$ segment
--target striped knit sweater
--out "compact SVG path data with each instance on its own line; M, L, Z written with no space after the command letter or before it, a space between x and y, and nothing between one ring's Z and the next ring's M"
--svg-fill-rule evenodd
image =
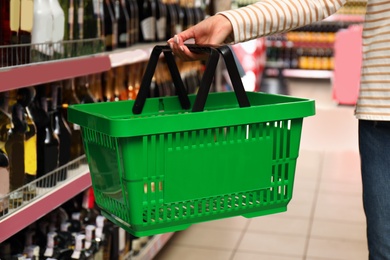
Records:
M361 75L360 93L356 108L356 115L358 119L373 120L390 120L390 9L390 0L368 0L363 33L363 57ZM346 0L263 0L253 4L239 9L222 12L220 14L225 15L232 23L234 35L234 42L241 42L275 33L280 33L286 31L321 20L335 13L340 7L346 3Z

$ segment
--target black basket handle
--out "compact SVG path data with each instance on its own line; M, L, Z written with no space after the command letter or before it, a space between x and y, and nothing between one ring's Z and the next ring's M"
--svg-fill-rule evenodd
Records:
M187 44L186 46L193 52L209 53L209 57L207 62L205 71L201 80L200 85L192 110L192 112L198 112L203 111L214 76L220 55L221 54L224 60L240 107L249 107L250 104L241 80L233 54L229 46L225 45L220 46L202 45ZM173 82L177 92L180 103L183 109L188 110L191 106L189 99L172 53L171 48L167 45L156 45L153 49L142 80L139 91L132 109L133 114L140 114L146 101L151 83L160 54L163 53L170 71Z

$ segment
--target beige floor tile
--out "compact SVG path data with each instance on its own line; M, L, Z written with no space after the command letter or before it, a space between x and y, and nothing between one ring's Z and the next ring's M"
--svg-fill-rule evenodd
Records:
M360 223L346 222L339 222L323 220L315 219L313 221L310 238L315 238L329 239L346 240L366 242L366 234L365 232L366 228L365 224Z
M231 260L232 250L221 250L201 248L181 246L175 245L170 245L164 247L154 259L155 260Z
M309 227L309 219L305 218L294 218L281 214L273 215L262 217L252 219L249 224L248 229L252 232L258 232L264 234L268 233L269 234L276 234L297 235L304 236L308 235Z
M340 182L329 180L321 180L319 188L319 192L321 193L325 193L344 194L352 194L356 195L361 196L362 192L362 185L360 181L358 182Z
M242 231L233 230L217 229L213 229L205 227L199 226L195 224L186 230L179 232L175 233L171 241L173 245L189 246L209 248L216 249L223 249L232 250L237 246L242 235Z
M286 217L299 217L308 219L311 217L312 213L314 207L312 203L301 202L299 201L294 200L295 196L294 194L293 197L287 207L287 211L279 214L282 214Z
M306 180L317 181L321 171L320 172L323 158L323 152L313 151L309 150L305 150L304 148L300 149L299 156L297 160L296 172L295 176L296 180Z
M334 151L325 153L324 157L324 161L321 176L322 180L352 183L359 185L361 184L360 163L360 157L358 151L350 150L342 150L338 151Z
M356 223L365 223L365 217L363 212L363 208L360 196L354 195L344 194L320 193L316 204L314 218L324 220L343 221L348 222L350 221Z
M247 231L243 237L239 245L238 250L241 251L248 251L260 253L266 253L271 255L273 254L277 254L285 256L292 256L299 257L303 256L304 252L305 242L306 244L306 238L301 236L297 236L274 234L256 233L251 231Z
M309 240L309 245L307 255L310 260L310 257L316 257L331 260L335 259L340 260L367 260L367 247L365 242L348 241L344 241L332 239L317 239L313 238Z
M231 260L303 260L301 259L303 258L299 257L282 256L278 255L260 254L244 252L239 251L235 253L233 259Z
M236 217L226 218L224 219L206 222L198 224L197 225L197 226L207 228L215 228L227 230L244 230L247 226L249 223L250 219L240 216Z
M349 108L337 108L331 109L316 109L316 116L309 117L304 119L301 141L301 149L314 150L314 151L335 150L349 150L356 151L358 146L357 137L357 121L353 114L353 109Z

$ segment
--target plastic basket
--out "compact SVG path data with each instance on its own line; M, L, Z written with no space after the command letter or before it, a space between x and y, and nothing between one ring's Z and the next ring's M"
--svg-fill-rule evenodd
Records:
M156 46L152 54L136 101L125 101L76 105L69 107L68 114L69 121L80 125L91 177L97 203L106 217L135 236L144 236L187 229L191 224L235 216L253 217L286 211L286 207L292 197L296 162L298 155L303 118L315 114L314 101L295 97L251 92L245 93L239 77L233 78L235 66L229 63L230 70L235 92L217 93L207 94L208 85L205 89L207 100L198 100L202 95L202 86L197 95L187 95L183 92L177 97L145 98L155 62L161 51L167 56L169 67L174 67L170 62L174 59L165 46ZM211 48L210 59L204 76L202 82L211 82L208 77L213 73L215 61L211 59L213 55L222 53L226 62L233 62L231 53L224 48ZM200 112L195 112L183 107L191 103L194 111L195 105L204 104L197 108ZM181 85L180 80L175 79L175 84ZM170 73L177 72L175 67Z

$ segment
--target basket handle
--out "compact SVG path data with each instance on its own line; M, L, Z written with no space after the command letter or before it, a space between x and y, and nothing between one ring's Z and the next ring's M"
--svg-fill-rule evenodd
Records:
M203 111L214 76L220 55L224 58L229 75L240 107L249 107L250 104L241 80L233 54L229 46L225 45L219 46L187 44L185 44L192 52L200 52L210 54L207 62L205 71L201 80L200 85L192 110L192 112L198 112ZM163 53L165 58L175 87L177 92L180 103L183 109L188 110L191 106L190 102L174 58L171 48L167 45L158 45L153 48L150 59L148 63L141 83L140 88L132 109L133 114L140 114L146 101L154 72L161 53Z

